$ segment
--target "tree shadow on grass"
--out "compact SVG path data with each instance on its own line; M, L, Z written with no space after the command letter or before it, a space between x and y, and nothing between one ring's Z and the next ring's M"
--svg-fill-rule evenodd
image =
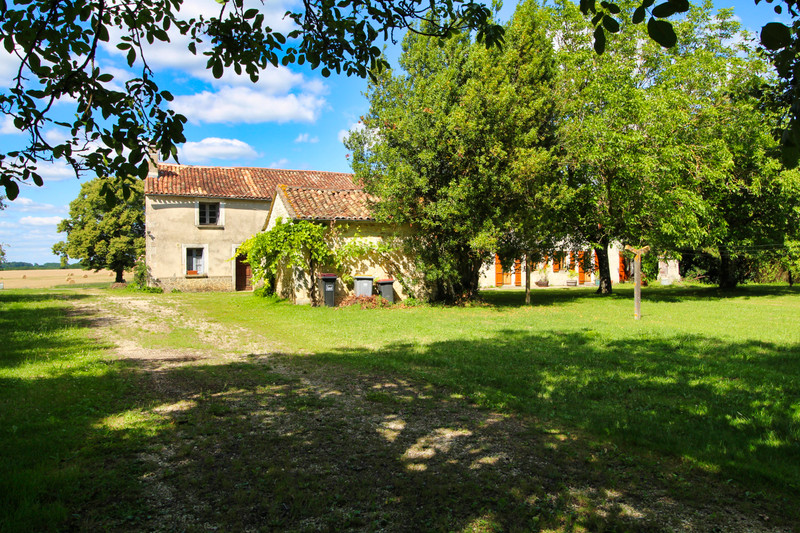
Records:
M546 424L577 428L615 443L679 458L717 473L724 479L734 479L760 487L772 487L791 495L800 494L800 359L800 345L786 347L764 342L730 342L702 336L683 336L672 339L621 340L599 343L594 332L530 334L510 329L484 341L445 341L422 346L391 345L376 352L345 350L319 355L321 360L396 371L450 388L480 405L533 415Z
M205 364L195 357L99 362L107 370L92 375L83 368L47 378L0 382L5 400L2 428L17 427L16 433L0 432L0 440L27 446L28 469L2 462L10 475L0 477L0 502L7 513L0 529L225 530L337 531L342 530L435 531L641 531L790 528L797 515L799 346L784 348L767 343L734 343L694 335L671 340L602 342L589 330L568 335L506 331L478 342L446 341L425 345L395 344L379 350L347 349L307 356L253 355L248 362ZM467 406L464 400L530 416L518 418ZM19 479L29 472L49 479L31 488ZM49 509L50 522L38 522L37 510Z
M85 294L62 294L34 293L30 294L11 292L13 293L0 293L0 329L1 335L0 368L8 368L35 361L42 358L50 359L57 358L71 359L85 344L84 337L65 334L66 330L108 325L112 318L91 315L85 310L77 310L69 304L87 298ZM98 343L93 349L103 348Z
M712 475L680 461L681 457L701 456L721 438L731 447L754 445L760 436L757 430L735 438L722 433L729 413L744 407L736 401L729 409L713 386L691 386L691 369L674 373L660 363L642 363L654 376L605 378L613 370L590 365L585 378L562 365L567 379L530 411L547 417L521 419L467 406L454 394L458 388L479 400L500 395L512 404L518 387L546 387L547 367L525 370L508 385L487 376L473 393L455 385L443 388L404 379L391 372L357 373L317 362L318 357L338 362L351 357L396 358L420 375L435 376L441 358L463 351L456 343L441 343L425 352L433 364L424 368L405 346L377 352L349 351L304 358L252 356L253 362L166 368L152 372L152 380L162 383L154 410L167 419L167 428L151 440L163 446L143 457L145 502L128 524L155 530L168 519L176 530L191 530L208 526L228 530L532 531L551 529L567 531L656 531L742 527L752 530L789 524L796 516L796 491L782 480L775 499L745 494L756 483L736 452L716 464ZM783 466L793 462L797 443L783 445L773 453L756 445L756 464L778 458ZM564 350L552 338L521 336L516 341ZM783 407L775 406L772 431L781 431ZM573 343L583 347L582 361L603 355L587 353L590 341ZM747 378L747 386L774 377L771 368L760 378ZM705 415L685 412L695 405L707 404ZM495 351L505 347L495 339L481 347ZM668 412L665 396L682 396ZM659 442L659 435L674 441L665 448ZM603 426L611 420L611 434L603 435ZM738 476L736 483L726 483L729 475ZM758 402L765 394L757 393L751 399ZM696 440L678 437L685 432Z

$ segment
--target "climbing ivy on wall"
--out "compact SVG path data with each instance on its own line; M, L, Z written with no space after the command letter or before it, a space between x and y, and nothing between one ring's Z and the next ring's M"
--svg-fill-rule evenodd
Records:
M305 270L314 281L322 267L337 272L344 283L353 283L353 273L363 269L369 264L380 264L403 284L403 280L399 279L400 270L395 263L399 263L396 242L374 241L361 237L359 230L348 236L349 227L345 225L327 225L306 221L284 221L279 218L273 229L255 235L239 246L237 255L245 255L252 270L254 283L263 282L265 293L273 293L275 289L275 279L281 269L296 267ZM314 304L318 303L316 283L312 283L311 298Z
M322 225L307 221L284 221L278 217L275 227L268 231L256 234L240 245L236 254L245 254L252 270L254 283L263 282L267 292L274 291L275 278L280 268L291 267L303 268L308 271L313 280L320 266L335 265L336 259L325 241L326 228ZM311 295L312 301L316 304L317 297L316 290L312 286Z

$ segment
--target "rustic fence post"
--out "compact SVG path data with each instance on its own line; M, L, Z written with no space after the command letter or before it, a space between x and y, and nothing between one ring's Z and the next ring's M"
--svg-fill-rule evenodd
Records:
M625 249L634 253L635 254L634 267L634 279L635 283L634 288L634 319L638 321L641 317L641 256L650 250L650 246L646 246L642 248L636 249L628 245Z

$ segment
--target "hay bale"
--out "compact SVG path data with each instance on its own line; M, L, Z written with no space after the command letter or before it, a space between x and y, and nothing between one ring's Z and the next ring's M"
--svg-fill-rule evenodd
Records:
M88 274L84 274L83 277L84 278L88 278Z

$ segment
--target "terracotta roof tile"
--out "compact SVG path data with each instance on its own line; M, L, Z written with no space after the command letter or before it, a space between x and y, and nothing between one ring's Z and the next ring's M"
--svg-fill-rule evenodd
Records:
M159 163L158 178L148 177L145 182L145 194L149 195L255 199L271 200L278 184L284 184L303 187L348 190L359 189L359 185L353 184L353 174L304 170L286 170L262 168L191 166Z
M310 220L374 220L370 206L377 198L359 189L324 189L292 186L281 184L278 188L278 192L282 197L294 218Z

